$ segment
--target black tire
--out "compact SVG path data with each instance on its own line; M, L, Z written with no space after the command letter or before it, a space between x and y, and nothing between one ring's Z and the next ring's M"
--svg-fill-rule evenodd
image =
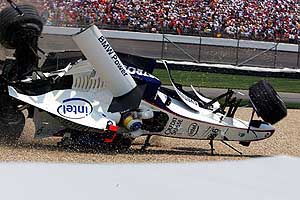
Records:
M0 142L6 144L14 144L20 137L23 131L23 129L25 125L25 119L24 114L20 111L12 109L14 108L10 108L6 110L8 111L6 112L2 112L0 115Z
M262 80L257 83L253 85L249 88L249 96L254 108L259 116L265 121L271 124L274 124L284 118L287 114L287 109L285 105L285 104L277 93L271 85L265 80Z
M43 25L42 20L37 11L35 7L30 5L18 5L19 9L25 14L20 16L16 10L11 7L7 7L0 12L0 42L4 47L8 48L13 49L17 48L20 38L31 36L32 37L38 37L42 34Z

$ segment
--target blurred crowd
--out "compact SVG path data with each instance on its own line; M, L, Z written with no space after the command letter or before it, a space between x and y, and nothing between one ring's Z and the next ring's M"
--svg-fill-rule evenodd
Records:
M300 0L46 0L38 1L40 6L42 16L48 25L73 26L85 26L92 23L105 28L123 29L130 30L152 32L166 32L179 34L196 35L212 35L217 37L244 38L259 40L275 40L294 43L297 43L300 36Z

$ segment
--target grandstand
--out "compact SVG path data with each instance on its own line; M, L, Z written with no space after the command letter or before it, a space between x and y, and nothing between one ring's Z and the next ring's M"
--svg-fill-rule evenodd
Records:
M62 26L81 27L93 23L102 28L109 29L127 30L157 33L158 32L178 34L238 38L257 40L295 43L299 43L300 33L300 1L296 0L45 0L39 1L35 0L31 0L34 4L38 6L47 25ZM0 8L5 5L5 0L0 0Z
M190 0L92 0L43 0L42 13L48 25L71 26L84 26L91 23L94 23L101 27L108 28L150 32L165 32L177 34L194 35L206 35L219 37L242 38L258 40L298 43L298 39L300 34L300 2L296 0Z

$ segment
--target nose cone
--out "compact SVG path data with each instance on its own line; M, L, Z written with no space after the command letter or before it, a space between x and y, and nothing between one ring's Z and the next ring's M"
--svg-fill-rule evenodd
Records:
M272 136L275 131L274 127L270 124L265 122L262 122L258 128L252 127L250 127L250 131L254 132L256 134L257 138L257 140L260 140L268 138L268 137Z

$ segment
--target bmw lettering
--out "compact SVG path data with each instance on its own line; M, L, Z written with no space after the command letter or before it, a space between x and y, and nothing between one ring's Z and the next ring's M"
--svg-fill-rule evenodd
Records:
M92 113L93 109L93 108L90 102L84 99L80 98L71 98L63 100L62 105L60 105L57 109L57 111L61 116L72 119L81 119L86 117Z

